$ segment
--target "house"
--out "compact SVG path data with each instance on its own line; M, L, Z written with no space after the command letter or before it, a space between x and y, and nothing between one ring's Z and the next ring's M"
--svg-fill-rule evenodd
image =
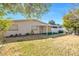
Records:
M51 25L51 32L59 33L57 32L61 31L65 31L65 29L60 25L54 24L56 25Z
M28 33L31 34L35 34L46 33L51 32L51 28L50 24L45 23L35 19L28 19L26 20L15 20L13 21L11 26L9 30L6 32L4 36L9 36L18 34L17 35L18 35L21 34L19 35L24 35Z

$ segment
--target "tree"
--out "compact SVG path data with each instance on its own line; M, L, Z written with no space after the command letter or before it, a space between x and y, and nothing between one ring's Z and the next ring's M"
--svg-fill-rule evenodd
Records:
M55 21L51 20L48 22L48 23L52 25L55 25Z
M7 13L8 10L3 7L3 4L0 4L0 43L2 44L4 40L4 33L8 30L11 25L11 20L7 19L4 19L4 16L8 14ZM7 8L8 8L8 7L7 6Z
M42 15L48 11L50 6L51 6L51 4L43 3L4 3L0 4L0 6L3 8L1 10L5 12L7 15L7 13L11 13L15 14L20 13L26 17L30 18L37 17L35 18L40 18Z
M71 30L69 29L74 30L72 31L76 34L79 34L79 9L76 9L72 11L67 14L63 17L63 24L66 29Z
M1 19L0 20L0 42L2 43L4 40L4 33L8 30L11 25L11 20Z

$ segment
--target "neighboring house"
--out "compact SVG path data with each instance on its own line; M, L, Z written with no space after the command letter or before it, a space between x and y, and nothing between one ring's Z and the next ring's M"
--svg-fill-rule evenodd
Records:
M57 33L60 31L64 31L64 28L60 25L54 24L56 25L51 25L51 31Z
M9 36L19 34L17 35L21 34L19 35L24 35L28 33L30 34L34 34L45 33L51 32L51 28L50 24L44 23L38 20L33 19L29 19L27 20L15 20L12 22L12 26L10 28L5 34L4 36Z

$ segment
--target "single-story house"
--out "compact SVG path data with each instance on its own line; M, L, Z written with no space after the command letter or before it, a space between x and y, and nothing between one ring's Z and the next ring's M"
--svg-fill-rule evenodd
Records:
M24 35L28 33L30 34L34 34L45 33L51 32L51 25L40 21L38 20L32 19L29 19L25 20L13 20L12 24L10 28L5 34L4 36L16 35L17 34Z
M60 25L54 24L56 25L51 25L51 32L59 33L57 32L61 31L65 31L65 27L64 29L62 25Z

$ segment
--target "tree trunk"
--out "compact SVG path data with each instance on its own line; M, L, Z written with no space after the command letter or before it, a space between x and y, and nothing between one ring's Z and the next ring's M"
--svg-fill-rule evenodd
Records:
M3 44L4 38L4 31L0 31L0 44Z
M74 26L73 32L75 35L79 35L79 28L75 27Z
M73 34L76 35L77 29L76 31L76 27L74 27L73 30Z
M4 32L6 31L0 31L0 49L4 47L5 46L4 43Z
M79 28L77 28L78 34L79 36Z

